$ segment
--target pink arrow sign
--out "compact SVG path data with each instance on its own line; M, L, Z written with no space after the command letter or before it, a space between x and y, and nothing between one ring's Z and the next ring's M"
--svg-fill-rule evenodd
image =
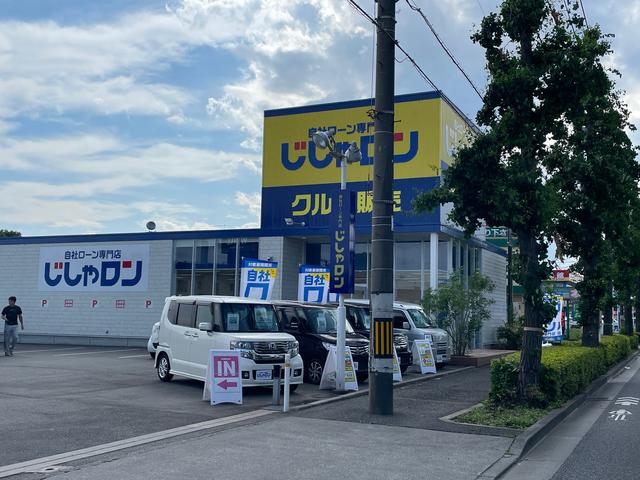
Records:
M227 388L232 387L237 387L237 382L232 382L225 379L217 384L217 386L222 388L226 390Z

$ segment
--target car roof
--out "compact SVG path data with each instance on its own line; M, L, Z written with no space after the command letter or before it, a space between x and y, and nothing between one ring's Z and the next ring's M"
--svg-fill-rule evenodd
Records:
M418 304L401 301L393 301L393 308L422 308L422 306ZM369 306L370 302L366 299L345 299L345 304L355 306Z
M295 306L315 308L331 309L335 309L337 305L329 304L324 304L309 302L292 301L282 300L277 301L272 302L274 306Z
M176 295L167 297L167 300L174 300L182 302L195 302L200 301L216 303L226 303L249 304L259 304L270 305L270 302L258 299L231 296L209 295L189 295L187 296Z

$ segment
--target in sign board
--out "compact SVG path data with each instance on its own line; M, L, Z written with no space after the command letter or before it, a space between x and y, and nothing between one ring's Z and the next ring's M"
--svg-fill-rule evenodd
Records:
M205 399L207 392L210 396L210 401L211 405L223 403L231 403L242 404L242 383L239 352L228 350L210 350L207 377L205 384Z

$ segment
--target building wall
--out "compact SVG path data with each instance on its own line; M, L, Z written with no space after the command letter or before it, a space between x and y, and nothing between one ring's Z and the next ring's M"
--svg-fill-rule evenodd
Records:
M296 300L298 297L298 286L299 266L304 262L304 250L305 244L304 240L289 238L284 238L283 249L284 253L282 267L282 299L291 300Z
M271 258L273 261L278 263L279 270L274 287L274 290L272 294L273 299L282 299L283 271L283 237L261 237L259 240L259 259L264 260Z
M92 292L53 292L39 291L38 282L40 271L40 248L55 245L51 244L29 244L1 245L0 250L0 296L3 302L11 295L15 295L24 313L25 329L23 333L25 341L55 343L130 344L134 345L146 344L153 324L159 320L165 297L170 295L172 274L172 240L145 242L114 242L119 245L148 243L149 247L149 278L147 291L141 292L118 292L114 293ZM87 243L71 244L59 244L54 246L86 247ZM124 308L116 308L115 300L125 300ZM64 307L65 299L73 300L73 307ZM107 249L110 243L90 243ZM92 300L98 300L97 306L92 307ZM92 342L87 342L87 337L93 337Z
M482 328L480 341L483 346L497 343L497 328L503 325L506 321L506 258L500 255L483 249L482 254L482 273L491 278L495 285L495 289L489 296L494 302L490 307L491 315L491 319L484 324Z

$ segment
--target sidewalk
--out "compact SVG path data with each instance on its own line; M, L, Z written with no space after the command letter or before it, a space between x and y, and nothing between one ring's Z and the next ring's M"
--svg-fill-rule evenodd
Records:
M437 379L411 384L395 389L395 414L391 417L369 416L368 411L368 396L355 397L285 415L276 413L264 417L257 423L232 426L228 429L183 437L175 437L161 442L88 459L65 466L72 471L56 473L55 480L91 479L97 480L117 478L123 480L144 478L167 479L183 478L260 479L332 479L339 478L379 480L420 478L443 480L474 479L504 454L512 442L513 430L458 425L442 421L438 418L474 404L486 397L489 387L489 369L484 367L459 372ZM29 474L20 478L44 478Z

